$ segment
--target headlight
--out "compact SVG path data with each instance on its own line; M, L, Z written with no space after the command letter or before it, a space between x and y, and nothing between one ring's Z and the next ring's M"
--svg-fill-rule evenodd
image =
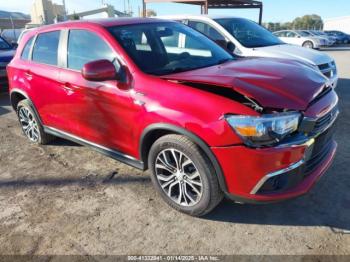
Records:
M238 135L242 138L244 143L249 146L265 146L272 145L280 141L288 135L294 132L298 129L299 122L301 115L300 113L293 112L291 113L286 113L266 114L258 117L246 116L227 115L226 119L230 125Z

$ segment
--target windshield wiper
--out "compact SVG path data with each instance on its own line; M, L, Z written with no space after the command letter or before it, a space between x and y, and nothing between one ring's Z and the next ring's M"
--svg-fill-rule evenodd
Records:
M186 67L178 67L173 69L172 68L171 73L178 73L186 71L192 70L192 68Z

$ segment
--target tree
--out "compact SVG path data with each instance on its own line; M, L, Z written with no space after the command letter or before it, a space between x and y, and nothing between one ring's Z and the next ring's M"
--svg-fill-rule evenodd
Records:
M79 14L78 16L75 12L75 10L71 19L72 20L80 20Z
M265 23L264 25L268 30L272 31L287 30L292 29L301 30L305 29L306 30L322 30L323 28L323 23L322 18L318 15L312 14L314 15L306 15L302 17L298 17L293 20L293 22L279 23L271 23L273 22Z
M305 29L322 30L323 28L323 22L321 17L317 15L313 14L314 15L306 15L302 17L298 17L293 21L293 25L294 29Z
M146 12L146 17L152 17L157 16L157 14L154 10L150 9L147 9Z

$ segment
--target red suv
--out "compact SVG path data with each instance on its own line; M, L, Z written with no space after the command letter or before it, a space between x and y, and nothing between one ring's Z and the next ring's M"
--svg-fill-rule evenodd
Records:
M33 142L45 144L55 137L62 137L93 148L111 157L142 170L150 169L154 186L166 202L174 208L185 213L198 216L206 214L220 202L224 195L238 202L273 202L305 194L325 172L331 163L336 151L336 142L332 139L333 124L338 114L338 97L323 75L311 66L294 61L257 58L243 59L234 57L200 33L179 23L164 20L131 18L125 19L69 22L40 28L27 33L21 42L15 57L8 67L11 100L25 135Z

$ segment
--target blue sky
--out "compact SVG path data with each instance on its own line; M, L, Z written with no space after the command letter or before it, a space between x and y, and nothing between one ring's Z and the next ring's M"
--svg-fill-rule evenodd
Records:
M322 0L263 0L264 6L264 11L263 20L266 22L284 22L293 20L295 17L307 14L318 14L322 16L322 18L329 18L341 16L350 16L350 0L334 0L330 1ZM200 10L199 7L188 5L158 3L160 4L149 4L148 8L155 10L158 15L164 15L181 13L192 14L199 14ZM31 0L20 0L14 1L4 0L0 0L0 10L13 11L18 11L26 13L30 13L30 7L33 1ZM76 11L77 12L100 7L102 0L66 0L67 8L70 12ZM211 14L230 14L250 18L254 20L258 18L258 10L234 10L230 9L226 10L212 9L208 11ZM105 0L106 2L114 5L117 10L124 10L124 1L127 3L128 0ZM132 7L135 14L138 13L138 7L141 7L141 0L129 0ZM52 0L56 3L61 3L63 0Z

